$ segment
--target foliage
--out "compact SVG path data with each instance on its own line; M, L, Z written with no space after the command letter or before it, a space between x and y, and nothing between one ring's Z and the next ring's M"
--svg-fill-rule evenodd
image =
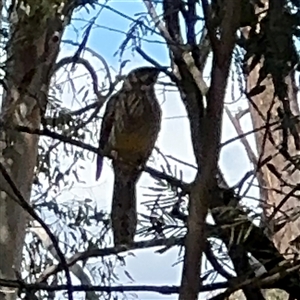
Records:
M21 270L16 272L17 280L0 278L0 285L18 289L20 299L34 295L39 298L70 297L70 290L77 297L112 299L134 298L139 291L184 295L182 286L153 286L123 285L122 275L129 283L134 283L133 275L128 271L126 261L139 249L153 251L152 247L159 246L156 255L162 255L174 248L179 249L176 264L183 264L185 270L189 256L194 248L203 251L204 260L200 276L195 276L199 282L193 282L194 288L210 299L224 299L240 289L247 299L270 299L274 297L261 292L261 288L273 294L274 288L281 289L277 296L284 291L298 300L300 286L297 236L289 241L289 257L272 239L286 224L299 218L299 212L293 207L292 212L287 211L273 221L285 203L295 196L299 188L297 182L287 181L299 168L299 157L293 148L299 149L298 118L290 101L288 77L299 71L299 55L295 39L299 39L300 1L269 1L269 10L264 7L265 1L242 1L241 5L234 0L220 1L171 1L156 2L144 0L145 10L138 13L133 18L114 8L112 1L102 4L91 2L95 16L88 20L84 29L77 29L74 16L68 28L74 27L75 34L84 36L81 41L62 39L60 54L52 71L46 113L42 116L40 129L21 125L14 130L40 136L31 196L31 206L44 221L59 242L59 248L67 259L68 267L61 260L57 248L38 220L33 218L28 222ZM141 179L147 185L139 188L139 193L142 197L136 243L129 247L112 247L109 211L100 204L110 196L100 187L102 195L95 194L87 176L95 158L101 121L100 112L108 98L119 89L131 57L138 58L161 69L162 74L157 85L157 92L163 100L176 91L185 106L190 127L191 141L194 150L195 162L184 162L156 147ZM221 125L226 85L228 78L243 99L258 111L264 109L255 106L255 99L273 88L271 97L276 111L266 98L260 105L269 107L262 126L258 129L252 113L254 129L245 133L239 121L250 111L229 103L238 110L234 117L227 105L225 110L238 135L222 144L218 136ZM96 51L90 48L88 39L100 26L117 31L108 24L96 24L103 10L109 10L131 22L114 56L119 65L117 71ZM227 183L218 164L218 149L241 141L252 164L251 170L232 187ZM70 17L75 9L80 8L78 16L86 3L75 1L71 10L66 1L25 1L23 6L31 8L28 13L24 10L20 15L27 20L28 31L36 37L40 28L33 32L38 22L45 24L59 13L59 8L65 9L65 16ZM149 41L163 45L165 51L170 52L168 63L161 64L145 51L145 44ZM268 201L263 185L281 196L267 222L265 213ZM262 135L255 152L247 139L251 134ZM230 19L230 4L239 9L243 19L237 20ZM74 286L66 285L65 266L69 268ZM248 83L255 69L259 72L255 84L249 89ZM265 181L266 172L277 179L278 187ZM259 196L251 197L255 179L258 184ZM195 233L204 232L202 236L189 240L189 236L195 227ZM277 153L265 152L266 143L271 143ZM285 158L279 167L273 160L278 154ZM192 204L196 202L202 205L193 207L199 214L199 219L194 219ZM196 178L188 183L185 174L186 169ZM72 50L70 56L62 57L65 47ZM205 74L210 72L211 78L206 81ZM198 269L195 263L189 270ZM230 79L229 70L235 75Z

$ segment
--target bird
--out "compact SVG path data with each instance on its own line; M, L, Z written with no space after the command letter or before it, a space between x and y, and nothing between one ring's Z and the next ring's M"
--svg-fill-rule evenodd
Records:
M111 220L114 244L116 247L122 245L130 245L133 243L137 225L136 192L136 184L140 177L143 169L153 150L161 128L161 121L162 113L161 108L155 93L155 86L160 72L159 68L151 67L141 67L130 71L124 80L122 88L108 100L106 108L103 117L101 126L97 162L96 181L100 178L103 165L103 156L109 156L113 158L112 163L114 174L114 183L111 213Z

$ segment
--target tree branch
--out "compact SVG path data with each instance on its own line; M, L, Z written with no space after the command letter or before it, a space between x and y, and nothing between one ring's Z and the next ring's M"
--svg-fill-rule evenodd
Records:
M50 137L57 140L73 145L92 152L96 154L102 154L100 150L95 147L67 136L51 131L47 128L41 129L34 129L29 127L23 126L16 126L15 129L20 132L24 132L37 135ZM144 171L148 173L155 178L160 179L166 180L170 185L181 188L185 193L189 193L189 184L185 183L182 181L176 178L154 169L150 167L145 166ZM112 156L108 158L113 158Z
M78 58L76 62L78 64L82 64L88 71L89 72L92 79L93 86L93 90L95 94L97 97L98 101L102 103L102 106L107 98L101 94L98 88L98 77L93 67L92 66L86 59L82 58ZM53 71L53 74L59 70L62 67L67 64L70 64L74 62L74 58L72 57L66 57L64 58L63 58L58 62L56 64Z
M113 292L122 292L120 293L129 292L151 292L158 293L163 295L178 294L179 290L179 286L158 286L144 285L138 286L134 285L126 286L127 285L119 286L103 286L73 285L74 292L78 292L82 291L87 292L91 291L108 293L109 294ZM32 291L34 292L39 290L50 291L63 291L68 289L67 285L50 285L42 283L36 284L25 284L18 281L10 280L0 279L0 285L4 287L17 288L23 291ZM202 286L199 292L207 292L225 288L228 287L228 283L221 282L223 283L215 283Z
M59 261L58 253L57 252L51 240L43 228L37 224L33 224L33 225L30 229L30 231L34 233L41 241L45 249L50 252L55 259ZM86 273L83 268L78 264L75 263L74 265L68 265L70 272L74 274L78 279L82 285L88 286L92 286L92 283L90 278ZM99 298L96 293L92 291L88 291L86 294L86 299L89 300L99 300ZM45 278L46 277L41 275L35 283L35 284L39 283L44 282L49 276ZM51 266L46 268L46 270L41 274L45 274L49 268L51 268L54 266ZM39 281L40 277L43 280Z
M245 149L247 154L250 161L253 165L257 165L258 160L251 147L248 141L243 134L244 134L238 119L232 115L228 107L225 107L225 110L229 118L237 133L240 138L240 140L244 146Z
M85 46L84 49L84 50L88 52L100 60L104 67L106 72L106 75L108 79L110 87L109 90L108 94L104 97L108 97L113 91L115 84L113 84L110 69L109 71L109 67L106 61L103 56L98 53L94 50L90 48ZM62 40L63 43L69 44L75 46L80 46L80 43L75 42L71 40Z
M58 242L56 238L44 221L39 217L30 204L28 204L8 173L2 163L0 161L0 171L8 184L11 188L14 195L9 196L19 205L35 220L39 223L46 232L51 240L56 251L62 268L65 272L67 283L68 289L69 300L73 300L72 287L72 283L70 274L66 259L65 259L64 255L60 249Z

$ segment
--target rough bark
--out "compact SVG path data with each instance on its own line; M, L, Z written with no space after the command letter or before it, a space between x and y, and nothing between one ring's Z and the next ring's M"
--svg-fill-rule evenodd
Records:
M299 171L291 172L291 168L287 168L288 161L286 155L281 151L284 138L283 135L283 130L274 130L268 129L265 131L260 131L256 132L255 136L259 160L263 161L268 158L268 163L261 167L263 177L260 184L263 188L261 191L261 197L264 202L263 206L264 212L264 222L263 226L267 226L269 230L269 234L278 249L281 253L285 253L291 240L297 237L300 223L300 219L294 217L285 224L279 231L275 231L278 218L282 219L284 215L291 216L295 210L299 206L297 198L292 194L286 201L282 202L286 195L290 194L293 188L299 181ZM279 119L277 108L282 106L282 100L274 96L275 92L274 84L274 80L270 74L261 84L265 86L265 90L261 93L250 98L250 112L253 124L255 128L278 121ZM299 108L297 102L297 94L294 76L294 72L290 72L285 79L288 88L287 93L287 100L290 106L293 116L299 116ZM247 92L250 92L257 84L263 61L262 61L246 76ZM290 133L287 142L289 157L294 157L297 153L293 137ZM272 171L271 164L276 168L279 176ZM276 212L276 207L281 207L279 211ZM269 1L264 1L266 5ZM280 5L277 9L281 9Z
M299 203L298 199L294 195L298 193L292 191L294 186L298 185L299 180L299 171L291 172L291 168L287 166L288 162L285 156L279 150L284 139L282 130L273 130L267 129L267 131L262 131L256 132L255 137L259 161L264 161L267 157L269 162L260 168L260 178L258 178L260 186L260 196L263 203L263 214L262 227L266 228L268 235L273 241L277 249L288 259L293 258L287 253L292 253L289 243L299 235L300 219L295 213ZM277 109L281 104L281 100L274 96L275 91L272 76L269 76L260 84L265 86L265 90L261 93L250 98L250 112L254 128L258 128L272 122L278 121L278 114ZM288 86L288 100L293 114L299 116L299 110L297 102L294 77L294 73L292 71L286 78L286 82ZM263 60L246 76L247 92L251 91L257 84ZM296 153L295 145L292 136L290 135L287 142L289 155L293 157ZM279 299L284 299L287 297L282 293L275 293ZM280 230L277 230L279 223L287 222ZM281 176L277 176L272 169L273 165ZM265 5L268 6L268 1L264 1ZM281 9L279 2L277 9Z
M289 242L297 237L299 234L300 221L298 217L293 221L289 221L282 229L277 232L272 229L276 224L275 220L283 216L283 214L291 215L295 208L299 207L299 201L294 197L290 197L282 206L279 212L272 216L272 220L268 221L274 210L280 204L284 197L290 193L293 185L297 185L299 181L299 172L297 171L292 174L289 173L290 169L284 170L288 162L281 154L278 154L278 150L269 139L265 139L265 132L258 132L255 136L259 155L262 155L262 160L268 157L273 158L268 162L275 166L277 170L281 175L281 179L291 184L291 186L283 185L281 180L274 175L266 165L262 167L263 180L260 184L264 187L267 198L263 199L264 217L266 223L262 226L268 226L269 230L269 234L273 239L276 246L281 253L285 253L289 246ZM266 123L261 116L262 114L267 120L268 111L270 111L270 123L277 120L276 108L279 100L275 100L275 105L273 105L273 97L274 89L270 78L264 82L267 88L262 94L251 98L258 108L260 113L250 104L251 117L254 127L261 126ZM251 89L256 83L260 66L257 66L248 78L247 83L247 89ZM272 133L273 141L279 146L283 138L280 130ZM296 98L294 94L290 93L290 100L294 107L294 113L299 116ZM297 154L291 136L289 139L289 154L292 156ZM293 74L287 79L291 83ZM291 84L288 88L291 90Z
M3 99L1 115L1 122L2 128L0 150L0 162L5 168L16 187L14 190L1 173L0 176L0 270L0 277L6 279L13 279L20 270L26 225L29 219L27 214L20 205L20 200L16 195L17 189L28 203L31 193L34 171L36 164L39 139L37 135L18 132L14 128L19 125L34 128L40 128L47 105L47 97L52 71L59 49L60 39L64 25L55 3L44 1L31 1L26 8L31 8L26 11L21 6L11 7L10 20L10 36L7 45L7 57L5 83L5 93ZM0 299L16 299L17 291L7 291L1 288ZM70 7L63 9L67 16L71 12Z

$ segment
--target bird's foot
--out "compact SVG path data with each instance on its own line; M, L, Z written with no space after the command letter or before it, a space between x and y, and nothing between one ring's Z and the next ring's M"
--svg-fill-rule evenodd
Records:
M118 251L128 251L130 249L130 245L125 243L121 243L123 244L116 244L115 247L116 249L117 247Z
M115 150L111 150L110 154L112 159L116 161L120 162L127 165L126 161L120 156L119 156L117 151Z

